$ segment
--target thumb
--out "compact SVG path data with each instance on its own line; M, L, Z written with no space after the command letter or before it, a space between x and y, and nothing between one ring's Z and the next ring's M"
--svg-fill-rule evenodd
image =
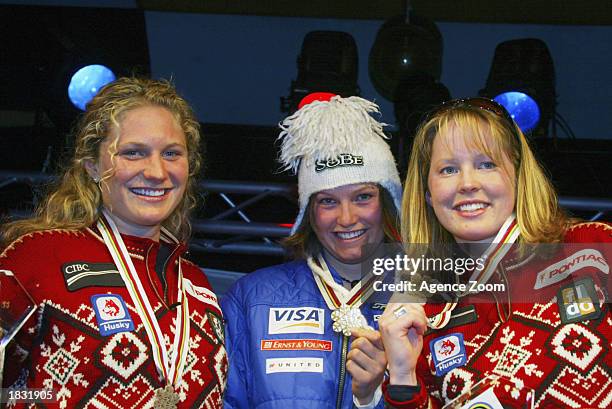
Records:
M365 338L376 347L381 350L384 350L382 339L380 332L372 329L366 329L360 328L358 329L352 329L351 335L356 338L361 337Z

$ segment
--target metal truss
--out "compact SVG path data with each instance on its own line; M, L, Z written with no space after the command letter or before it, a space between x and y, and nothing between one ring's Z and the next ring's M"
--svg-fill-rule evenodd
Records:
M282 198L290 203L297 203L297 186L289 184L211 180L201 181L201 188L210 194L217 194L225 203L228 208L208 218L192 220L194 236L190 244L190 249L195 252L203 252L227 254L284 255L284 250L276 241L289 235L290 227L274 223L255 222L247 213L248 209L254 207L265 198L274 197ZM591 221L600 220L612 211L612 199L560 197L560 205L569 210L585 212L592 212ZM41 173L8 171L0 171L0 190L14 184L26 184L32 188L53 181L53 176ZM250 196L241 202L235 202L230 195ZM9 214L19 216L19 211L9 209ZM207 235L221 237L216 239L200 238ZM230 220L237 216L241 220Z

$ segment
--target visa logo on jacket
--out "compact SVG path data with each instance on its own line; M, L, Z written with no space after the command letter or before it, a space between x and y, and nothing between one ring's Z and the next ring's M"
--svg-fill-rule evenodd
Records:
M305 333L324 334L324 320L325 322L324 310L320 308L302 307L296 308L270 308L269 313L269 319L268 334L275 334L300 333Z

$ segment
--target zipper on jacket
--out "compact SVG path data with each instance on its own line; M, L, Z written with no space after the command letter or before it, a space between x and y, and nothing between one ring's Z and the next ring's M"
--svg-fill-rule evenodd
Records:
M344 388L346 377L346 361L348 350L349 337L345 336L341 333L339 334L342 338L341 356L340 363L340 372L338 390L336 404L336 409L341 409L342 400Z
M168 301L168 287L166 279L166 271L168 263L175 253L179 248L178 246L174 246L176 247L172 250L163 263L161 276L163 281L164 295L164 300L166 300L167 304L170 305ZM179 298L175 301L180 302ZM179 262L180 264L180 259Z

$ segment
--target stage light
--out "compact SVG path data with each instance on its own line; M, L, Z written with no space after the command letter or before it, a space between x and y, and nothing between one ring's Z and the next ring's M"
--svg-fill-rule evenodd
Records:
M395 101L399 85L410 77L428 75L436 81L440 80L442 53L442 37L436 25L432 22L409 11L407 15L395 17L385 22L378 31L374 44L370 52L368 65L370 78L378 93L388 100Z
M25 112L33 119L28 123L23 122L17 130L0 125L0 136L6 149L0 150L0 162L7 169L50 171L63 160L63 153L71 150L75 141L71 131L88 98L82 95L75 97L68 90L72 78L78 69L93 63L102 63L113 70L116 76L150 77L149 58L149 49L145 24L145 12L141 9L97 8L49 6L0 6L0 15L10 15L3 23L1 52L2 60L10 63L0 64L2 82L0 102L0 110ZM1 137L6 134L11 135L11 143ZM88 85L86 89L99 89L99 85Z
M523 132L529 132L535 128L540 119L540 110L535 100L525 93L519 92L506 92L492 98L497 102L506 108L510 115L514 120Z
M451 98L447 88L439 82L442 69L442 57L443 43L441 34L434 22L415 14L412 10L408 9L405 15L395 17L387 21L380 27L369 55L369 73L372 83L379 94L394 103L394 109L399 136L393 142L400 172L404 174L410 147L410 138L414 135L417 125L431 108Z
M289 97L281 97L281 111L292 113L296 111L299 103L305 96L314 92L328 92L344 97L359 95L360 91L357 83L358 73L358 59L356 43L352 36L346 32L332 31L313 31L306 34L303 41L301 51L297 61L298 70L297 80L291 82Z
M413 138L417 128L428 112L433 108L443 102L451 99L450 92L444 84L438 82L431 76L427 74L416 74L405 78L396 86L396 90L394 96L394 113L398 127L397 150L396 155L400 171L403 175L406 169L411 146L410 141Z
M529 132L536 136L547 136L550 122L554 117L556 105L555 80L554 65L549 51L545 43L538 39L520 39L503 42L496 47L494 56L485 88L480 90L479 94L494 99L503 105L508 110L523 132Z
M85 112L86 105L98 92L101 88L116 79L115 74L108 68L102 65L89 65L79 69L72 77L68 89L68 94L73 105Z

